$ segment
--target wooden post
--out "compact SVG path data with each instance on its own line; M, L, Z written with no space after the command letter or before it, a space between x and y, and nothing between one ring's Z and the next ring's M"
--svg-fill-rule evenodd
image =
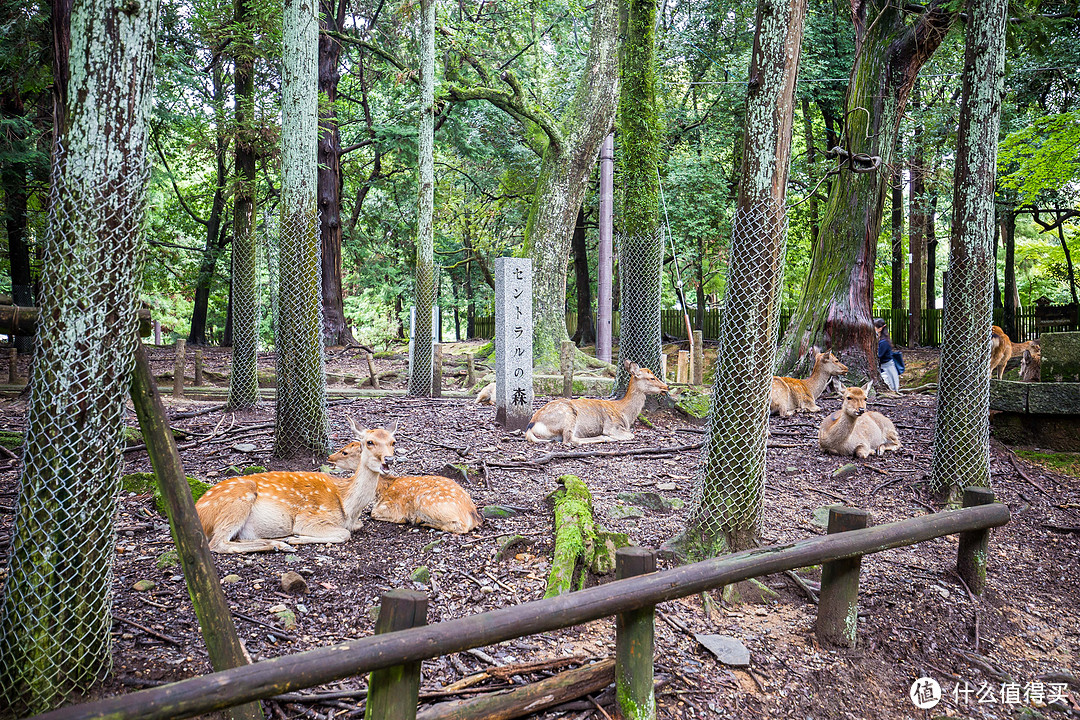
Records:
M185 363L186 339L177 339L176 344L176 353L174 367L174 374L173 397L182 399L183 395Z
M703 340L703 332L696 329L693 333L693 362L692 383L696 386L701 386L703 383L704 363Z
M676 373L676 384L687 384L689 357L689 352L680 350L678 353L678 361Z
M130 392L159 488L165 502L167 514L189 592L211 663L215 671L246 665L250 662L238 638L228 602L222 590L203 529L198 517L182 464L141 340L137 343ZM261 720L264 716L259 702L251 702L229 710L235 720Z
M18 379L17 359L18 353L17 348L13 347L8 350L8 383L13 385L18 383Z
M960 534L957 556L957 572L966 583L973 594L980 595L985 588L989 529L983 529ZM965 487L963 494L963 508L992 504L996 501L994 494L989 488L975 487Z
M154 342L155 346L160 346L162 342L161 335L161 324L159 320L155 319L153 322L153 326Z
M616 615L616 703L624 720L651 720L656 717L653 674L654 636L654 606L648 607ZM656 551L641 547L624 547L616 551L616 578L621 579L656 572Z
M467 373L466 382L466 387L471 390L476 384L475 357L473 354L468 354L467 357L466 369Z
M432 397L439 398L442 396L442 385L443 369L442 364L443 360L442 343L433 343L433 369L432 392Z
M857 639L857 601L861 556L829 562L822 564L821 586L816 626L816 633L820 643L854 647ZM867 528L870 513L863 510L845 507L833 507L829 513L828 533L832 534Z
M414 720L416 716L420 681L420 662L413 662L372 672L369 679L367 700L365 710L365 720ZM426 625L428 599L426 594L415 591L398 589L383 594L374 634L381 634Z
M369 372L371 385L373 389L379 389L379 379L375 367L372 353L368 352L365 352L365 358Z
M198 387L203 385L203 353L202 349L196 349L194 355L194 386Z
M662 352L660 357L661 381L667 383L667 372L668 358L667 354Z
M573 358L576 347L573 341L562 341L560 355L560 365L563 377L563 398L572 398L572 390L574 369L573 364Z

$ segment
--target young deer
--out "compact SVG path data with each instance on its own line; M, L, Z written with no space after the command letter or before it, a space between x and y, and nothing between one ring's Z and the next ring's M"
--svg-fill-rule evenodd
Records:
M816 404L816 400L834 377L845 374L849 369L831 353L821 353L814 347L814 366L811 374L806 380L773 376L770 391L770 414L777 414L782 417L788 417L800 410L816 413L822 409Z
M828 453L865 458L872 454L881 455L886 451L898 449L901 445L898 434L892 422L882 413L866 410L866 394L871 386L871 382L863 387L849 387L844 390L842 407L825 418L819 429L819 440L821 448Z
M391 476L386 466L393 461L394 438L391 432L388 442L391 454L386 456L384 467L380 472L375 492L375 504L370 512L373 519L401 524L413 523L459 534L467 533L480 525L483 519L469 495L454 480L439 476ZM330 457L328 461L343 469L354 470L363 460L363 432L350 417L349 422L360 441L351 443Z
M492 381L483 387L478 394L475 400L476 404L493 405L495 404L496 383Z
M589 398L567 399L563 398L550 401L534 413L526 430L525 438L530 442L554 441L558 439L574 445L589 443L630 440L635 437L629 428L642 410L647 395L665 394L669 387L646 368L641 368L635 363L623 361L631 377L625 395L617 401Z
M393 428L362 431L361 442L356 443L355 460L349 468L355 472L348 478L337 478L318 472L268 472L227 479L210 488L195 504L212 552L241 553L276 550L294 552L293 545L317 543L343 543L349 539L352 531L361 528L360 514L375 496L379 475L387 469L386 463L393 458Z
M997 372L999 381L1003 376L1010 359L1020 356L1034 345L1034 341L1029 341L1022 343L1013 343L1001 327L994 325L991 332L991 350L990 373L991 378Z
M1041 377L1041 348L1037 341L1033 341L1030 347L1023 352L1019 373L1021 381L1028 382L1039 382Z

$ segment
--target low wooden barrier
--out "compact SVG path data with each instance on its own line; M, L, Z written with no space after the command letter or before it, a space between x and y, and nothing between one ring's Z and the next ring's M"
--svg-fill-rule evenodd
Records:
M857 530L866 514L848 509L835 509L836 519L830 521L831 533L784 545L759 548L653 573L651 551L623 549L621 580L571 593L436 624L397 630L391 629L421 622L420 599L389 593L388 607L405 604L413 609L394 614L410 616L410 624L380 617L378 634L353 641L267 660L105 700L67 707L38 716L39 720L67 720L77 718L152 719L183 718L330 682L357 674L397 668L394 672L373 673L369 685L369 719L399 720L415 717L415 700L404 706L382 702L382 714L371 703L391 690L415 698L420 676L409 668L420 661L512 639L573 626L613 615L618 617L617 657L615 677L620 700L642 699L651 683L653 653L628 650L650 636L653 605L756 577L824 563L831 571L823 573L819 617L825 613L830 619L818 622L819 629L855 628L859 557L948 535L960 533L958 571L975 593L985 575L987 529L1008 523L1009 510L985 491L964 494L969 507Z

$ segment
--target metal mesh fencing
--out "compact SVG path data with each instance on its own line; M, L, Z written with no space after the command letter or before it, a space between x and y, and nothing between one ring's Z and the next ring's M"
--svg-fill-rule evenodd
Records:
M435 314L432 310L435 302L435 278L432 264L417 263L415 282L415 310L413 314L412 332L409 342L409 368L408 395L420 397L428 397L432 396L434 377L434 367L433 344L436 333L433 320Z
M662 229L658 229L654 234L620 235L616 236L620 291L620 331L618 344L619 360L613 395L619 398L625 393L630 377L623 363L628 360L651 370L657 377L661 377L660 356L662 351L661 318L661 294L662 268L665 238Z
M246 207L248 217L234 221L236 230L231 249L231 268L232 350L228 407L235 409L253 408L259 401L257 359L260 318L260 283L261 279L256 228L253 207L250 203Z
M769 409L769 392L775 363L786 238L786 221L784 208L764 205L750 209L738 208L733 222L731 256L725 292L714 383L701 465L696 479L690 523L690 550L705 557L750 546L758 534L761 522Z
M57 145L50 202L50 221L43 248L39 325L20 486L0 619L0 703L18 714L48 710L72 690L84 690L105 676L110 666L111 593L115 511L123 462L123 427L133 355L136 346L143 203L149 171L143 160L128 160L137 169L102 180L100 167L73 152L67 161Z
M325 386L325 362L322 339L322 322L319 219L317 209L306 212L296 212L282 218L277 249L270 255L276 262L278 275L275 326L275 347L277 351L277 387L275 453L278 457L290 457L305 452L319 455L329 451L328 419Z

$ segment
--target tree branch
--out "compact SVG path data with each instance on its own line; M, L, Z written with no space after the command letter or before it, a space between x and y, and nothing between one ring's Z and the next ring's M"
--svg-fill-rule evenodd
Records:
M209 225L209 221L198 216L188 204L184 198L176 182L165 155L160 145L159 139L155 136L153 138L155 148L169 178L180 205L193 220L205 227Z

